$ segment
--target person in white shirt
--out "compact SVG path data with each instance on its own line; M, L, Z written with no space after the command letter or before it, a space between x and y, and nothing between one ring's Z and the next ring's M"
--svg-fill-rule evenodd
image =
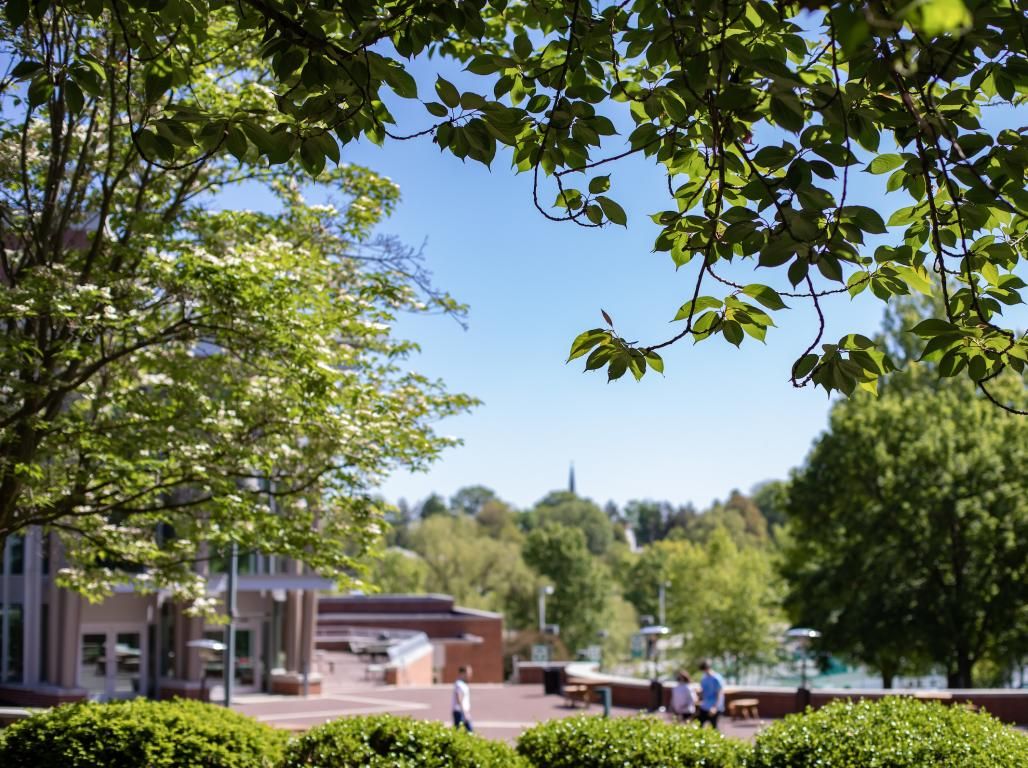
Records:
M696 707L696 701L689 674L683 670L678 673L677 678L678 682L671 694L670 709L677 719L685 721L692 719L695 715Z
M469 733L473 731L470 715L470 689L467 681L471 678L472 670L470 666L461 666L458 671L458 677L453 686L452 705L454 728L464 727Z

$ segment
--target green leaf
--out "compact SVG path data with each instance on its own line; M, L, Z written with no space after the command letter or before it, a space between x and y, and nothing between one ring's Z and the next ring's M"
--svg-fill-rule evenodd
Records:
M449 116L449 112L443 104L436 102L426 102L425 106L428 112L434 116L442 118Z
M787 276L791 284L795 287L805 280L809 270L810 265L808 260L804 258L798 258L789 267L787 271Z
M306 171L313 177L318 176L324 168L326 160L325 156L319 146L319 141L307 138L301 143L300 152L301 163Z
M803 379L813 370L817 363L819 358L816 354L811 353L804 356L794 363L792 374L795 379Z
M43 63L33 60L24 60L11 69L10 75L11 77L17 80L25 80L36 73L44 67Z
M723 324L723 334L726 340L735 346L739 347L744 337L743 329L739 323L734 320L726 319Z
M923 267L916 268L900 266L896 266L895 268L898 275L908 286L921 293L930 296L933 294L931 278L927 270Z
M786 309L787 305L783 301L777 291L767 286L759 284L750 284L743 289L744 294L753 298L761 304L769 309L774 310Z
M74 80L70 79L65 81L63 88L64 92L64 97L68 110L72 114L77 114L82 111L85 102L85 98L81 89Z
M27 92L29 105L32 108L40 105L49 100L53 92L53 85L46 72L41 72L32 79Z
M629 362L630 356L626 350L613 356L608 367L608 382L616 380L622 377L627 370Z
M627 227L627 217L625 212L619 204L606 196L600 195L596 199L607 219L615 224Z
M900 12L900 17L908 20L915 27L930 36L948 33L961 33L969 29L973 23L973 18L963 0L913 0Z
M683 320L706 309L716 309L723 306L723 302L716 298L705 296L700 296L695 301L691 300L683 304L671 322Z
M849 334L840 339L838 347L849 350L863 350L872 348L875 346L873 341L867 337L860 334Z
M610 359L614 351L614 347L610 345L602 345L593 350L586 361L585 370L595 370L604 366Z
M447 107L454 108L458 107L460 103L460 94L454 85L440 76L437 80L435 86L437 92L441 100Z
M245 155L249 145L245 135L238 127L233 126L228 131L226 138L226 146L230 153L241 161Z
M592 329L581 334L573 341L567 363L585 354L599 343L610 340L610 332L603 329Z
M591 180L588 187L590 193L595 194L599 194L607 191L610 187L610 175L596 177Z
M797 249L798 244L790 237L783 233L771 240L760 252L758 263L760 267L777 267L791 260Z
M10 23L12 28L16 29L22 25L27 19L29 14L29 0L7 0L4 11L7 19Z
M951 323L940 319L931 318L922 321L909 330L910 332L922 337L927 338L949 333L959 333L959 329Z
M882 174L890 171L904 164L904 160L899 154L882 154L872 160L866 169L873 174Z
M390 67L388 78L388 82L391 88L402 98L413 99L417 98L418 94L416 81L406 70L400 67Z
M887 232L886 226L880 215L874 210L865 206L853 205L855 206L845 206L840 210L841 216L850 218L865 232L872 234L883 234Z
M645 358L647 363L651 369L659 373L663 374L664 370L664 364L662 359L659 354L651 350L645 353Z
M641 380L645 373L646 367L646 361L643 355L637 351L629 355L629 369L637 381Z

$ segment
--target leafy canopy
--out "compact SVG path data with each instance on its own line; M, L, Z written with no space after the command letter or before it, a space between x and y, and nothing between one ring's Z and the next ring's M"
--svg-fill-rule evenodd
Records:
M1008 126L1028 87L1024 9L1007 0L893 0L778 3L767 0L348 0L13 0L4 7L8 23L39 44L23 51L13 70L32 110L82 112L88 97L124 101L131 142L157 167L178 167L208 156L230 154L245 164L298 162L314 177L340 158L340 148L362 136L376 142L422 138L459 157L489 164L501 150L519 172L532 173L534 204L545 217L589 227L628 223L617 198L616 161L634 153L653 161L667 175L668 208L652 215L660 230L654 247L696 276L674 319L681 329L665 340L629 343L609 322L576 338L569 357L586 357L586 369L606 368L609 379L664 370L660 351L681 340L764 341L777 313L799 302L811 302L820 322L789 372L794 386L812 384L849 394L859 387L871 389L895 364L872 340L855 334L825 341L823 299L827 294L871 292L882 301L914 291L938 295L942 312L914 329L927 354L940 354L942 376L966 375L984 390L1002 369L1025 370L1028 340L1002 318L1007 307L1021 305L1028 205L1024 182L1028 153L1024 132ZM236 42L263 62L262 103L209 103L196 88L198 54L220 23L233 28ZM124 66L111 72L87 46L61 58L45 41L49 29L86 23L111 30L113 43L124 52ZM464 90L440 75L426 94L409 72L412 60L452 59L480 78L482 87ZM878 209L854 203L850 192L857 172L883 177ZM399 127L389 105L420 100L425 120ZM754 282L737 283L723 276L726 261L754 267Z
M987 660L1007 670L1028 651L1024 606L1028 603L1028 488L1022 468L1028 461L1028 424L996 409L966 381L938 380L923 364L889 378L877 400L865 393L833 406L828 431L820 437L789 487L783 569L789 588L785 606L797 623L822 630L824 647L844 653L880 671L888 687L895 675L921 672L930 665L946 669L951 687L972 687L976 665ZM1025 403L1015 381L996 382L1011 402Z

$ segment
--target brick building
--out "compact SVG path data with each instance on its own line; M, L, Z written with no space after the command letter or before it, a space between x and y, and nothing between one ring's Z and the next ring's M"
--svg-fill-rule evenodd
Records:
M191 616L165 592L142 594L126 584L101 602L93 603L56 584L52 576L64 563L60 542L34 526L23 535L9 537L0 556L0 703L43 706L84 699L108 700L140 696L209 698L212 687L221 683L221 659L213 657L204 658L194 641L225 639L225 626ZM311 671L318 592L332 587L334 583L309 572L302 564L283 558L250 553L239 557L234 691L301 694L306 670L308 692L320 691L320 677ZM196 566L206 577L210 596L224 597L227 578L217 557Z
M455 606L453 598L445 595L357 595L341 597L322 597L318 603L318 648L332 649L331 636L347 626L357 629L398 629L425 632L433 646L433 678L435 682L453 682L460 666L472 666L475 683L503 682L503 619L501 614Z

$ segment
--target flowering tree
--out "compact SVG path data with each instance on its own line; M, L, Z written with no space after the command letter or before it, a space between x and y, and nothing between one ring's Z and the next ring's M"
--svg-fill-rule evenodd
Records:
M129 572L144 585L167 585L198 598L201 586L192 569L198 557L228 545L301 559L321 572L343 578L377 537L380 509L370 494L383 473L395 465L421 467L452 441L434 435L429 422L468 407L471 401L399 366L412 344L391 337L390 325L399 310L461 312L452 299L431 289L416 255L390 239L373 239L372 228L397 205L397 186L363 168L340 165L320 178L331 204L308 204L294 181L301 169L291 161L270 167L210 151L181 162L160 162L136 139L136 101L154 96L152 86L135 80L121 34L104 25L67 18L52 26L4 27L4 56L29 59L42 50L46 64L70 74L51 90L5 78L0 85L0 324L0 540L30 525L43 525L63 536L70 561L61 578L90 595L102 594ZM250 34L218 21L205 31L203 41L183 51L189 89L209 110L274 113L265 63L245 44ZM174 123L157 123L154 141L179 146L188 139ZM272 201L264 211L216 207L251 195ZM226 145L237 150L242 135L233 132Z

